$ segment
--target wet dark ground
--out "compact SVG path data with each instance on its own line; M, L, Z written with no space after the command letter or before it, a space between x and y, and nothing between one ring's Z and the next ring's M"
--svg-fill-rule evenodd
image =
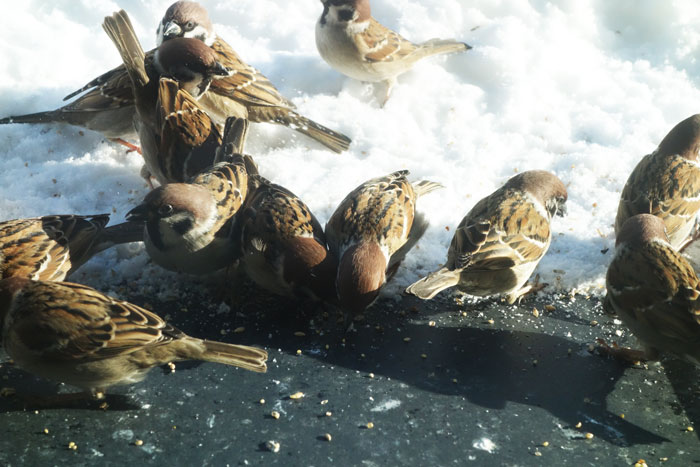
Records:
M100 402L82 401L35 409L18 396L0 397L0 464L5 465L246 465L480 465L546 465L569 466L633 465L642 458L650 465L700 466L700 369L670 358L646 367L632 367L588 351L598 336L624 344L636 344L623 326L602 312L598 298L538 295L515 307L488 300L463 302L449 292L428 303L407 296L399 301L383 300L369 310L364 321L355 322L356 332L343 333L333 310L323 310L315 306L271 297L245 298L239 307L221 307L196 285L183 299L158 301L126 292L121 297L151 308L191 335L265 347L270 353L268 374L257 374L217 364L181 362L173 373L168 367L153 369L144 383L112 389L101 409ZM14 368L5 358L0 365L0 387L14 389L17 393L50 394L74 389L37 379ZM279 442L279 452L271 452L265 443ZM300 391L303 398L289 398Z

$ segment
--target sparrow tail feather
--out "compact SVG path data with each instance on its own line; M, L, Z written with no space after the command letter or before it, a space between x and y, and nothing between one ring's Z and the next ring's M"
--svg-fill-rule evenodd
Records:
M455 286L459 283L460 275L460 270L452 270L444 268L430 274L426 277L421 279L408 287L405 292L416 296L424 300L431 299L440 292L445 289Z
M123 9L111 15L104 18L103 28L118 49L128 73L135 86L143 87L150 81L144 65L145 54L136 35L128 15Z
M412 184L417 196L422 196L438 189L444 188L444 186L439 183L425 180Z
M228 365L235 366L248 370L263 373L267 371L266 361L268 357L267 351L257 348L248 346L223 343L215 341L203 340L202 342L205 348L202 354L198 358L206 361L220 363Z
M441 54L465 51L472 49L472 47L465 43L450 39L445 40L443 39L432 39L425 42L421 43L417 51L419 53L424 57Z

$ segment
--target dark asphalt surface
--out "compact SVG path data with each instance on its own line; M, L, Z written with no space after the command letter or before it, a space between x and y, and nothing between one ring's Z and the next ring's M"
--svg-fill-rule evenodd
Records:
M0 397L0 465L79 465L306 465L476 465L485 466L548 465L571 466L631 465L643 458L649 465L700 466L700 369L671 358L643 367L631 367L588 351L598 336L634 346L635 342L624 327L602 312L598 298L537 295L516 306L488 300L464 302L447 292L428 303L409 297L378 302L352 332L344 335L336 321L336 312L301 303L252 292L230 311L209 297L217 292L181 279L184 298L158 300L126 291L121 297L149 307L194 336L264 346L270 353L268 374L257 374L217 364L186 362L178 363L175 371L155 368L141 384L112 388L102 409L96 401L80 401L36 409L17 396ZM75 390L35 378L13 367L4 356L0 363L0 388L12 388L19 394L51 395ZM279 442L279 452L270 452L267 441ZM297 392L305 393L301 399L289 398Z

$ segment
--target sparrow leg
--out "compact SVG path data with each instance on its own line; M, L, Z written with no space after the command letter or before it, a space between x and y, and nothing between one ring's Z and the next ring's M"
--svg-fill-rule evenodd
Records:
M152 191L155 187L153 183L154 178L147 168L148 167L144 164L141 169L140 172L141 177L145 179L145 180Z
M507 295L506 297L508 304L513 304L517 302L518 306L520 304L525 295L533 294L543 289L550 284L539 282L539 275L536 275L534 283L527 283L520 289Z
M612 346L608 345L604 339L599 338L595 341L601 346L598 348L601 353L634 365L638 365L642 362L653 359L647 351L637 350L629 348L620 347L616 342L613 342Z
M396 79L397 78L393 77L384 81L386 84L386 89L385 96L380 106L382 109L385 106L391 94L393 87L396 83Z
M120 144L127 147L128 148L127 153L132 152L136 152L142 155L142 152L140 147L126 141L121 138L111 138L110 141Z

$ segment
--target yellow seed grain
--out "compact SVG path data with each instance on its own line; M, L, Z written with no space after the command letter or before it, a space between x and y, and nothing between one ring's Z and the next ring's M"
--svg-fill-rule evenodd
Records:
M370 378L374 378L375 376L375 374L373 373L369 373L368 376Z
M134 441L135 446L142 446L144 444L143 440L139 439L138 439Z
M270 414L272 418L277 419L279 419L281 415L280 414L278 411L272 411Z
M538 309L537 308L533 308L532 313L534 317L539 317L540 313Z
M373 422L369 422L366 424L366 428L368 429L372 429L374 426Z
M294 332L294 336L299 337L303 337L307 335L305 333L301 331L296 331L298 332Z
M77 446L75 442L71 441L68 445L68 449L75 450L77 450Z
M332 412L330 411L326 411L325 414L326 417L330 417L332 416Z
M265 404L265 399L261 398L259 401L259 403L262 404L260 405Z
M306 395L302 392L297 392L290 395L289 398L295 400L303 398Z
M549 304L547 304L546 306L545 304L545 309L550 312L555 310L555 307L553 305Z
M326 405L328 402L328 400L323 400L321 401L320 402L321 405Z
M544 441L542 444L543 447L547 447L549 446L549 442L548 441Z
M302 350L300 349L299 349L296 351L296 355L300 355L302 354Z
M542 456L542 453L540 451L536 451L535 450L534 455L538 457Z
M582 423L580 422L578 422L575 426L575 428L580 429L582 427Z
M45 434L49 434L49 432L48 428L44 428L43 433Z
M276 441L272 440L265 442L265 444L267 449L272 452L275 453L279 452L280 448L280 443Z
M625 418L625 414L623 413L621 413L620 416L620 418L624 419Z
M594 438L594 435L592 433L588 432L584 435L586 439L590 439L589 440Z
M410 342L411 340L411 338L409 337L404 337L403 340L405 342Z
M241 326L236 328L233 330L233 333L243 333L245 331L245 327Z
M326 441L330 442L332 439L332 438L331 434L327 433L325 433L324 436L323 436Z
M431 327L435 327L436 326L436 322L434 321L429 321L428 325Z
M686 427L686 431L689 432L693 432L694 430L695 429L691 426L687 426L689 427Z
M489 319L488 321L487 319L487 323L492 325L493 324L496 322L492 319Z

